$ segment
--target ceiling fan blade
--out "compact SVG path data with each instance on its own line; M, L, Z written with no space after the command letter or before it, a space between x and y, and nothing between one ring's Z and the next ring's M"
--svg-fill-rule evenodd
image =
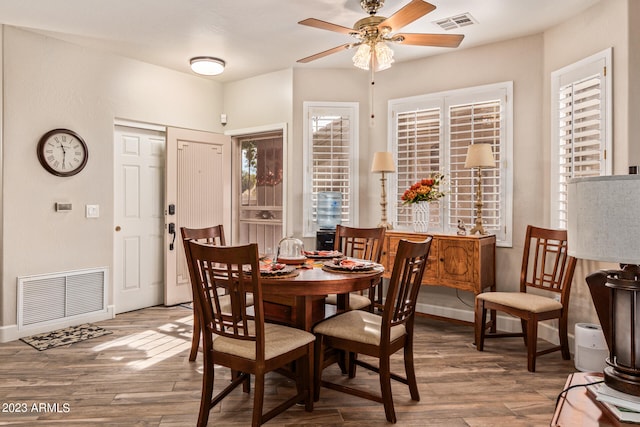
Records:
M410 45L445 47L449 47L453 48L459 46L465 35L449 34L395 34L393 40L401 44ZM396 40L401 38L404 40Z
M298 22L299 24L321 29L342 33L348 35L355 32L354 29L342 26L317 19L313 18L309 18Z
M394 14L379 24L377 28L390 27L392 31L396 31L432 11L437 7L422 0L412 0L412 1L399 10Z
M346 44L315 54L305 58L300 59L296 62L301 63L307 63L312 61L329 55L335 53L351 48L352 44Z

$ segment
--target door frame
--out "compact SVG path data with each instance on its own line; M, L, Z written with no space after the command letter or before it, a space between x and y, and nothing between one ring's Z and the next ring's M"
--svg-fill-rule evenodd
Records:
M118 226L116 212L115 208L118 195L118 188L114 184L113 189L112 211L113 209L112 226L112 264L113 270L111 275L112 279L111 284L111 288L109 291L109 297L114 309L114 313L118 312L116 293L117 289L116 285L117 275L115 270L117 253L116 252L118 233L116 229ZM143 131L153 131L163 133L165 138L165 151L166 149L166 126L155 124L130 120L115 118L113 122L112 135L112 143L115 143L116 127L126 127ZM115 174L119 172L115 170L116 164L117 146L113 145L113 162L114 174L113 179L115 184ZM164 257L158 261L163 264L162 267L164 270ZM163 287L166 285L163 283Z
M288 199L289 187L288 175L292 165L289 164L288 145L289 136L287 123L277 123L268 125L224 131L224 135L231 137L232 143L232 206L232 216L231 221L232 225L231 242L233 244L239 240L239 230L238 226L240 197L235 197L241 193L240 177L234 167L235 165L239 165L241 160L241 150L238 144L238 138L253 134L282 131L283 165L283 185L282 227L284 235L289 235L293 232L289 227Z

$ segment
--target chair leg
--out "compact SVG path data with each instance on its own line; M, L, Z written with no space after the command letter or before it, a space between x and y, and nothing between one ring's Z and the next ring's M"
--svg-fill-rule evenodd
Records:
M571 357L569 348L567 330L567 318L568 317L564 316L559 319L559 338L561 349L562 356L564 360L570 360Z
M314 366L313 373L313 400L317 402L319 399L321 380L323 368L324 358L323 340L322 335L318 335L316 339L314 346L314 355L313 362Z
M314 366L313 362L314 350L314 343L309 343L307 351L307 355L303 359L302 368L301 370L303 374L301 378L304 394L305 392L305 411L309 412L313 412L314 397L313 378Z
M248 375L243 383L243 392L248 394L249 392L250 394L250 376ZM241 375L241 371L231 370L231 381L235 380L237 378Z
M537 319L530 319L526 321L527 327L526 326L527 344L527 368L529 372L535 372L536 361L537 343L537 330L538 324Z
M344 352L347 357L348 374L348 378L352 379L355 378L356 374L357 365L355 363L357 359L357 353L349 352L350 353Z
M405 371L408 385L410 391L411 399L415 401L419 401L420 399L415 372L413 353L413 344L412 339L406 343L404 349L404 353Z
M380 365L379 369L381 393L387 421L394 423L396 423L396 417L393 402L392 392L391 388L390 359L389 355L380 358Z
M201 397L197 426L200 427L206 427L208 420L210 411L213 392L214 373L215 371L213 361L209 358L205 356L203 367L203 377Z
M477 351L483 351L484 340L485 336L486 322L486 310L484 307L484 303L481 299L476 299L475 310L475 343Z
M256 372L254 376L255 380L254 387L254 399L253 408L252 423L252 427L259 427L262 423L262 414L264 398L265 386L265 377L264 372Z
M197 309L194 304L193 313L193 325L192 342L191 349L189 357L189 361L195 361L197 356L199 345L201 332L200 327L200 322L199 317L197 313Z
M527 348L528 346L528 335L529 329L527 320L523 319L521 319L521 325L523 336L524 344Z

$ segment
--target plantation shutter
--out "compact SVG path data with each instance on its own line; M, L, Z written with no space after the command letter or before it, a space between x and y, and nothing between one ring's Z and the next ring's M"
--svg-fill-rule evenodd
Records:
M551 73L551 126L552 130L551 153L551 173L550 220L552 228L567 229L567 187L569 179L611 174L612 165L611 156L606 153L611 150L612 138L611 124L612 118L612 83L611 79L612 61L612 49L609 48L573 63Z
M603 130L602 80L599 74L560 87L559 94L559 139L558 148L559 164L558 214L559 225L562 229L567 227L567 183L570 178L597 176L603 174L605 157Z
M350 115L321 114L312 114L310 118L312 135L311 142L311 179L312 221L317 224L318 193L326 191L335 191L342 194L342 224L347 225L351 222L349 213L351 210L352 194L350 186L351 170L350 156L351 134L352 121Z
M432 108L421 110L397 113L397 136L396 155L397 163L395 200L397 204L397 213L396 222L398 226L411 227L412 221L411 205L403 206L400 198L406 189L419 180L441 170L440 158L441 142L441 108ZM440 202L432 202L430 206L430 226L435 227L440 226Z
M458 220L462 220L467 226L474 224L476 209L475 205L478 176L478 168L468 169L464 167L469 145L480 143L490 144L496 161L496 168L482 169L482 192L483 198L482 212L483 226L488 232L498 234L502 227L500 214L503 203L501 199L501 190L503 183L500 165L503 134L503 120L501 99L449 106L449 129L450 143L448 152L450 173L449 216L449 228L455 228Z

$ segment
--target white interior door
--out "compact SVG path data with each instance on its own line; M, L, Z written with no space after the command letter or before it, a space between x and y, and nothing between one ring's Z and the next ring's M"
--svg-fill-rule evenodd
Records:
M114 245L115 255L114 264L115 312L120 313L160 304L163 302L164 281L162 260L164 229L164 214L163 210L165 154L165 136L163 131L141 129L116 125L114 134L115 152L115 201L114 208L115 230Z
M174 305L192 300L189 276L183 247L180 236L180 227L197 228L220 224L224 226L227 244L231 244L231 213L232 209L231 188L231 138L224 135L176 128L167 128L165 229L165 290L164 301L165 305Z

